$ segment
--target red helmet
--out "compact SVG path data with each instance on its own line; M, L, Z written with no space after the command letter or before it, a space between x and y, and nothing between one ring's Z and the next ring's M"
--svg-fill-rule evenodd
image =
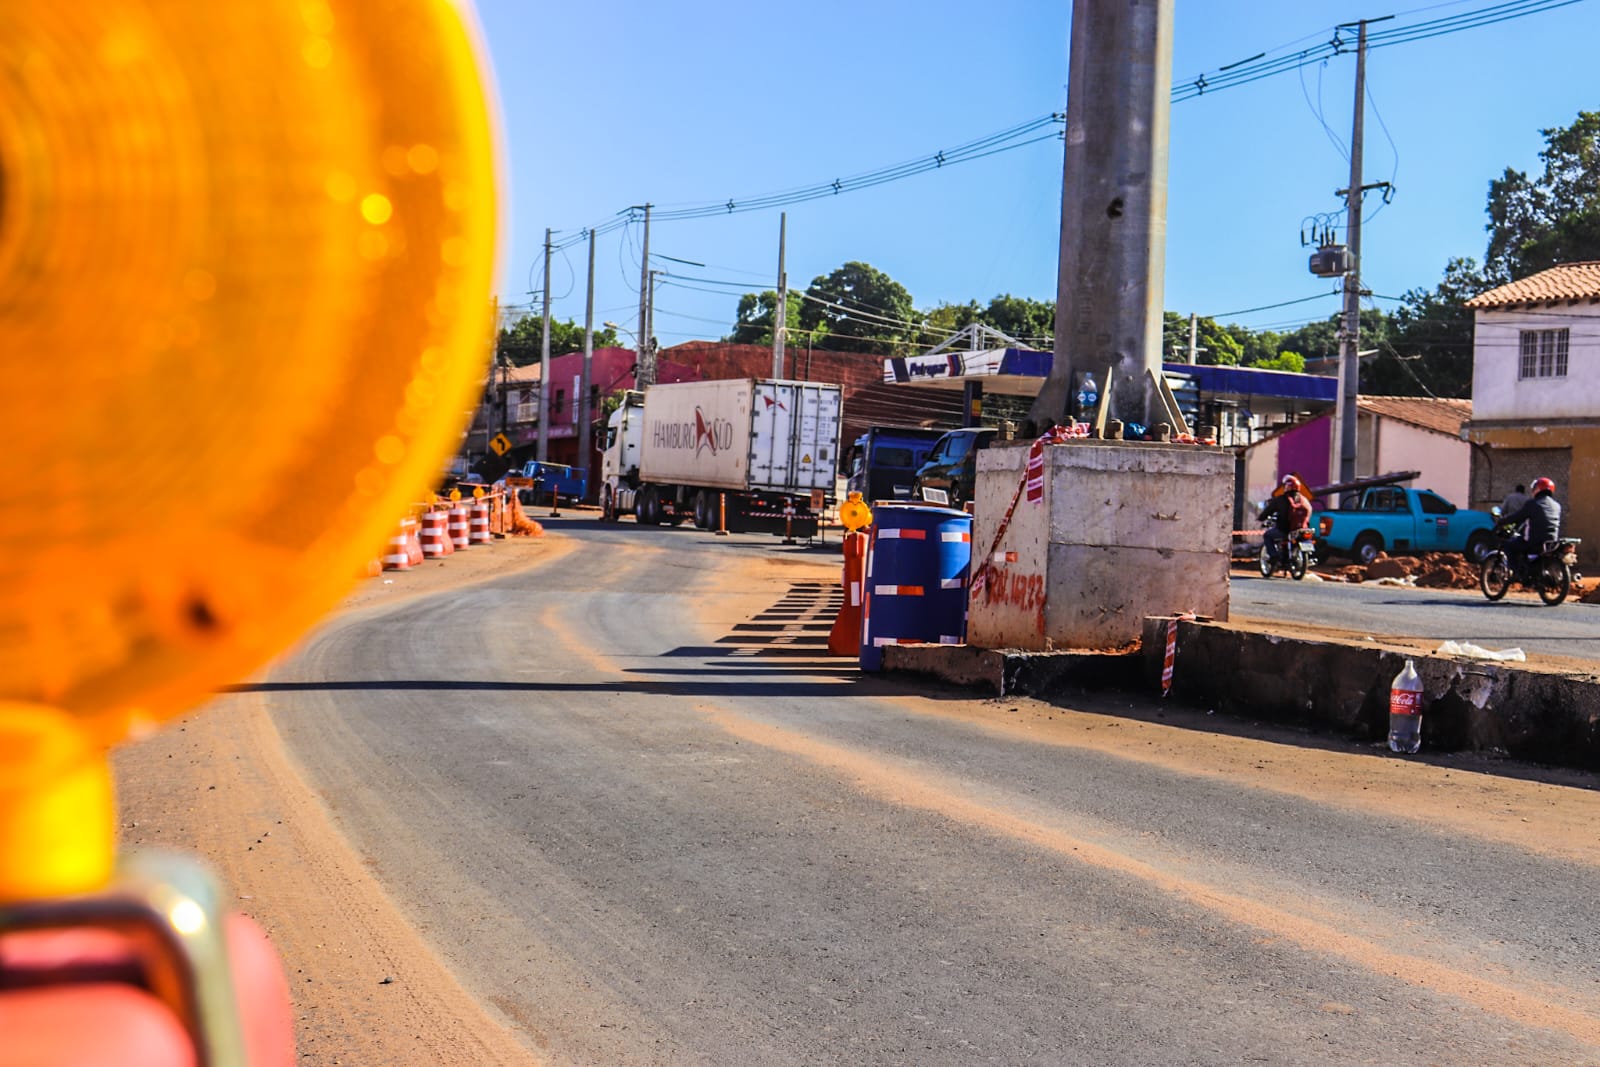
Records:
M1531 486L1531 493L1535 496L1545 492L1554 493L1556 488L1555 483L1549 477L1540 477L1533 482Z

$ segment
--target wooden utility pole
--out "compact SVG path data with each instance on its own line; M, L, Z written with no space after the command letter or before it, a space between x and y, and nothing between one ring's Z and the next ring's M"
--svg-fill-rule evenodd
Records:
M547 227L544 245L544 284L540 373L538 389L538 420L536 454L540 464L548 461L548 411L551 350L551 242L552 230Z
M787 294L785 262L786 226L786 213L780 213L780 238L778 259L777 300L774 313L773 352L773 378L784 379L784 356L786 321Z

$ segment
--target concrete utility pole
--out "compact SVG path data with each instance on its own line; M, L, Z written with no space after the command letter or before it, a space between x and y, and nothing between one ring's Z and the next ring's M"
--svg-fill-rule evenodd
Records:
M651 351L650 364L649 384L655 384L657 374L656 345L653 327L653 316L654 312L656 279L660 275L668 272L664 270L653 270L648 273L648 307L646 325L645 346Z
M1196 364L1198 351L1197 342L1197 313L1191 313L1189 324L1189 335L1187 363L1191 365Z
M579 396L575 398L575 407L579 413L578 426L578 466L586 486L590 465L590 456L593 445L591 438L591 408L590 399L594 330L593 317L594 313L596 236L592 228L589 235L589 245L584 352L580 373Z
M538 389L538 421L536 455L539 462L548 462L548 410L551 351L551 242L552 230L547 227L544 245L544 283L540 375Z
M1335 453L1338 482L1351 482L1357 477L1357 426L1359 378L1360 275L1365 70L1368 20L1360 20L1358 27L1353 127L1350 160L1351 164L1349 186L1346 191L1347 239L1351 269L1344 275L1343 292L1344 335L1340 351L1340 387L1336 409L1338 432Z
M1174 0L1075 0L1073 7L1053 368L1029 414L1038 430L1064 419L1080 373L1092 372L1098 380L1112 366L1112 376L1100 386L1110 393L1110 416L1115 419L1148 423L1153 383L1150 372L1160 373L1165 245L1172 38Z
M777 302L774 315L773 352L773 378L783 379L786 320L786 300L787 294L785 264L786 224L786 213L780 213L780 235L777 284Z
M647 203L643 205L644 219L641 273L639 331L638 336L637 367L635 373L636 387L642 390L655 383L656 373L656 363L650 328L652 279L649 264L650 215L651 205Z

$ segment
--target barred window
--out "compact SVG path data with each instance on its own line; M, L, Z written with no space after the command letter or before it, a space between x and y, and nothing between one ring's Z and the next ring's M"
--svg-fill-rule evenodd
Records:
M1520 339L1519 379L1562 377L1567 376L1569 329L1521 331Z

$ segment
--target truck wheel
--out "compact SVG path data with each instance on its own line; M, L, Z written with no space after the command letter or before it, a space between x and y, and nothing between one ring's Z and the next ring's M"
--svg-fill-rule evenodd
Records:
M1364 565L1370 565L1383 550L1384 545L1381 536L1373 532L1367 532L1358 537L1353 546L1353 555L1358 562Z
M697 528L704 530L711 528L711 511L710 502L705 491L701 490L696 495L694 505L694 521Z
M604 487L601 491L601 499L602 521L607 523L616 522L618 518L610 487Z
M1481 564L1490 552L1495 550L1495 541L1488 533L1479 530L1469 538L1465 552L1466 559L1475 564Z
M646 525L659 525L662 517L659 495L654 487L648 487L639 491L638 500L636 505L638 521Z

